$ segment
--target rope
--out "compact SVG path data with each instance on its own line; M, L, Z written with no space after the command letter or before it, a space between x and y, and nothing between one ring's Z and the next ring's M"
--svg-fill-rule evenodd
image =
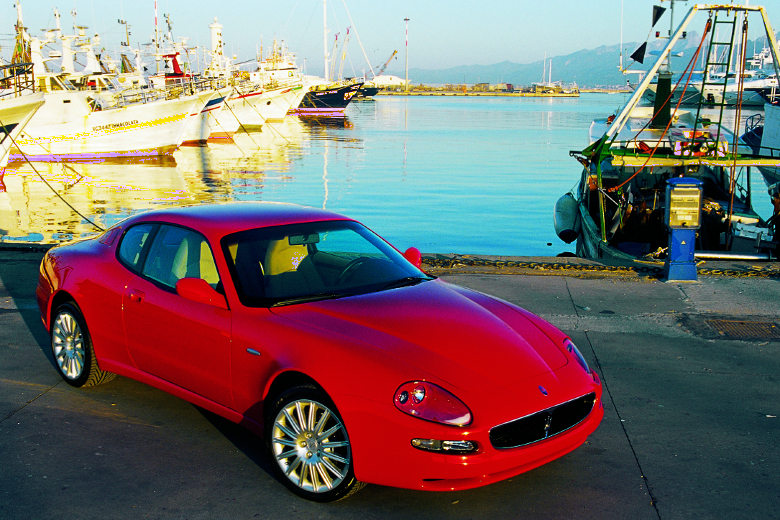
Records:
M51 191L55 195L69 208L89 224L101 232L105 231L105 229L87 217L66 200L63 196L59 194L35 167L24 152L19 148L14 139L9 132L8 136L11 140L12 144L18 149L27 163L38 177ZM3 125L2 121L0 121L0 125Z
M744 73L746 62L746 49L748 30L748 21L746 15L743 21L741 40L740 53L739 58L740 62L738 84L738 93L735 122L735 129L732 150L734 157L734 162L731 168L729 188L730 194L727 226L729 231L731 230L732 219L734 204L734 199L736 188L736 166L739 138L739 126L742 110L744 83Z
M496 269L526 269L540 273L553 271L564 275L568 273L611 273L621 275L634 275L643 274L660 278L663 273L663 263L659 261L649 262L644 265L621 266L597 264L571 264L556 262L501 260L481 258L465 258L461 257L445 258L430 256L424 256L422 260L424 266L443 269L456 269L466 267L486 267ZM767 266L760 268L751 265L745 269L719 268L710 268L698 266L697 274L704 276L720 276L741 278L754 277L780 279L780 268Z
M704 29L702 37L696 51L689 62L680 78L662 105L662 107L669 103L672 97L687 73L687 78L681 94L675 107L673 114L649 155L646 162L632 175L622 183L616 186L607 189L608 193L617 191L627 184L646 168L660 146L662 138L666 135L683 100L691 79L693 71L693 66L697 60L707 35L711 27L711 19L708 19L707 23ZM650 126L655 119L657 114L653 114L653 116L637 133L634 137L635 142L640 134Z

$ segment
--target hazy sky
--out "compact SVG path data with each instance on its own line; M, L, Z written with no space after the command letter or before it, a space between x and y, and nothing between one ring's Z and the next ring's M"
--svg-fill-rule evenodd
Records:
M409 68L439 69L458 65L491 64L507 60L519 63L533 62L543 58L621 42L621 4L623 8L622 24L625 41L644 41L650 28L653 0L403 0L381 1L355 0L328 0L328 26L331 33L340 32L343 40L347 26L353 26L344 71L346 75L361 74L368 68L355 35L355 28L371 64L376 67L389 58L393 50L399 50L397 59L388 69L404 70L404 18L409 17ZM196 0L157 0L160 26L164 28L163 13L170 13L174 38L188 37L190 45L209 46L208 26L216 16L222 25L227 50L241 60L252 59L261 42L266 50L274 39L283 40L298 57L298 65L313 73L321 73L323 58L323 0L226 0L221 2ZM121 18L130 22L132 45L150 41L154 25L154 0L22 0L25 24L33 35L41 35L40 29L54 26L53 8L60 10L64 32L72 32L74 9L77 24L89 26L89 33L98 33L106 50L119 50L119 42L124 40L124 29L116 20ZM13 0L4 0L0 11L4 25L0 33L3 56L8 56L16 13ZM780 19L780 1L766 0L776 30ZM679 21L693 1L677 3L675 20ZM668 12L658 25L665 30L669 27Z

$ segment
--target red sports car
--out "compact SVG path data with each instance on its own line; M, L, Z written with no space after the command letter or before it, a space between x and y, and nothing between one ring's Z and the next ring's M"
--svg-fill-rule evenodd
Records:
M413 248L402 254L358 222L335 213L287 204L231 203L159 210L130 217L97 237L51 249L42 261L36 295L56 365L64 379L73 386L96 385L118 374L147 383L262 434L279 479L300 496L324 502L346 497L367 483L428 490L457 490L480 486L516 475L562 456L582 444L602 420L601 383L567 335L531 313L490 296L446 283L420 271L420 252Z

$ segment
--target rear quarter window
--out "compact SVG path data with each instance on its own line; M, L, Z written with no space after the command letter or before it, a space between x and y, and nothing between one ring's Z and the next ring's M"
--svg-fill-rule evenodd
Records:
M140 272L143 260L144 247L148 244L150 236L157 225L156 224L141 224L131 227L124 235L119 245L117 256L122 263L135 272Z

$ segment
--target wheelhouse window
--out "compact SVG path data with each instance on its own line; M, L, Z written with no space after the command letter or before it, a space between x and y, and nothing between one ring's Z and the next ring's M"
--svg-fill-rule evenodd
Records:
M398 283L417 283L430 278L403 258L401 254L363 226L353 221L331 221L254 229L227 236L222 241L222 246L243 305L260 306L286 304L365 293L389 288Z

